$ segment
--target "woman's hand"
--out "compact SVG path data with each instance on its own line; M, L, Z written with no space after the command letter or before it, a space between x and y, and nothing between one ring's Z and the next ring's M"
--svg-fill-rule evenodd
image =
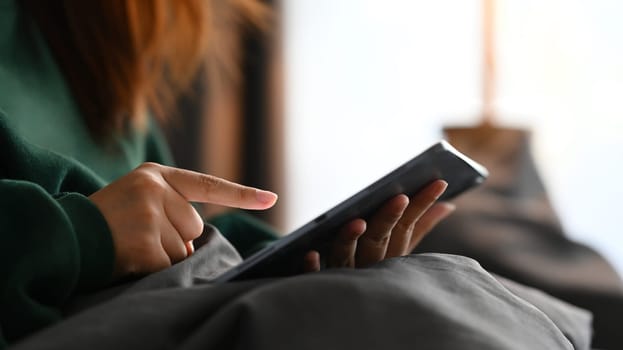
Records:
M356 219L345 225L339 233L334 242L330 254L327 258L327 266L332 267L365 267L385 259L409 254L429 231L439 222L453 212L455 208L453 204L444 202L435 203L447 187L447 182L438 180L429 185L411 199L404 195L399 195L391 199L372 216L367 222L362 219ZM316 271L320 269L320 260L318 252L312 251L305 256L305 271Z
M161 270L185 258L193 252L192 240L200 236L203 230L203 220L189 202L211 203L246 209L266 209L272 207L277 199L277 194L236 184L213 176L151 163L144 163L127 175L100 190L89 197L101 211L111 230L115 251L115 276L119 277L130 274L144 274Z

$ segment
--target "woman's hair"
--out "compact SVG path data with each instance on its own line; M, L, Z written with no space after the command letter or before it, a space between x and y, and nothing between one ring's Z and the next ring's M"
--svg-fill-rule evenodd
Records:
M82 115L93 136L102 141L117 132L123 132L130 124L143 125L148 110L161 119L166 119L174 107L177 96L188 88L210 52L219 52L219 36L223 36L223 30L242 19L250 19L256 22L264 15L265 8L254 0L60 0L52 1L20 0L20 4L32 18L44 37L65 78Z

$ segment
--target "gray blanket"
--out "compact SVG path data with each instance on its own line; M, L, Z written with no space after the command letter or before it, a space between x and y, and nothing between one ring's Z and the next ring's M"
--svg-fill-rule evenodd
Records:
M593 313L593 332L592 346L601 349L623 349L623 333L620 328L623 323L623 281L604 257L587 245L574 241L567 236L548 198L547 192L540 178L530 153L529 132L513 129L475 129L466 128L448 130L450 141L458 148L485 165L490 170L491 176L482 187L456 199L457 211L426 237L418 247L416 251L454 254L471 257L478 261L486 270L540 290Z
M99 294L77 299L67 310L66 320L41 331L16 345L17 349L335 349L588 349L590 339L590 314L539 292L490 275L474 260L453 255L423 254L387 260L370 268L357 270L337 269L282 279L260 280L214 285L209 282L211 278L239 261L238 253L216 232L212 231L210 241L187 260L157 274L107 290Z

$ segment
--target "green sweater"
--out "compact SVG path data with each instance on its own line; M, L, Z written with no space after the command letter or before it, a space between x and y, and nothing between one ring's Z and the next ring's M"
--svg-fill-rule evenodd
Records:
M26 14L20 11L14 0L0 0L0 348L62 318L60 310L72 295L105 287L110 281L114 259L114 252L111 235L104 218L87 196L146 161L171 164L171 158L158 127L152 122L146 131L135 131L114 140L114 147L105 149L92 140L68 88L42 37ZM245 256L276 238L269 228L242 214L220 216L213 221Z

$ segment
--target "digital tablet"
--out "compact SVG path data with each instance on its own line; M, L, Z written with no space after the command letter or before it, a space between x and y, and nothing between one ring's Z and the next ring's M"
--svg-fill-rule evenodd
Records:
M238 280L272 277L287 276L302 273L303 256L311 250L319 251L322 257L328 251L328 247L343 225L356 218L366 219L391 198L399 194L405 194L411 197L435 180L442 179L448 183L448 187L439 200L448 200L483 182L488 175L487 169L481 165L462 154L445 141L440 141L393 171L298 229L283 237L251 256L235 267L227 271L215 279L216 283Z

